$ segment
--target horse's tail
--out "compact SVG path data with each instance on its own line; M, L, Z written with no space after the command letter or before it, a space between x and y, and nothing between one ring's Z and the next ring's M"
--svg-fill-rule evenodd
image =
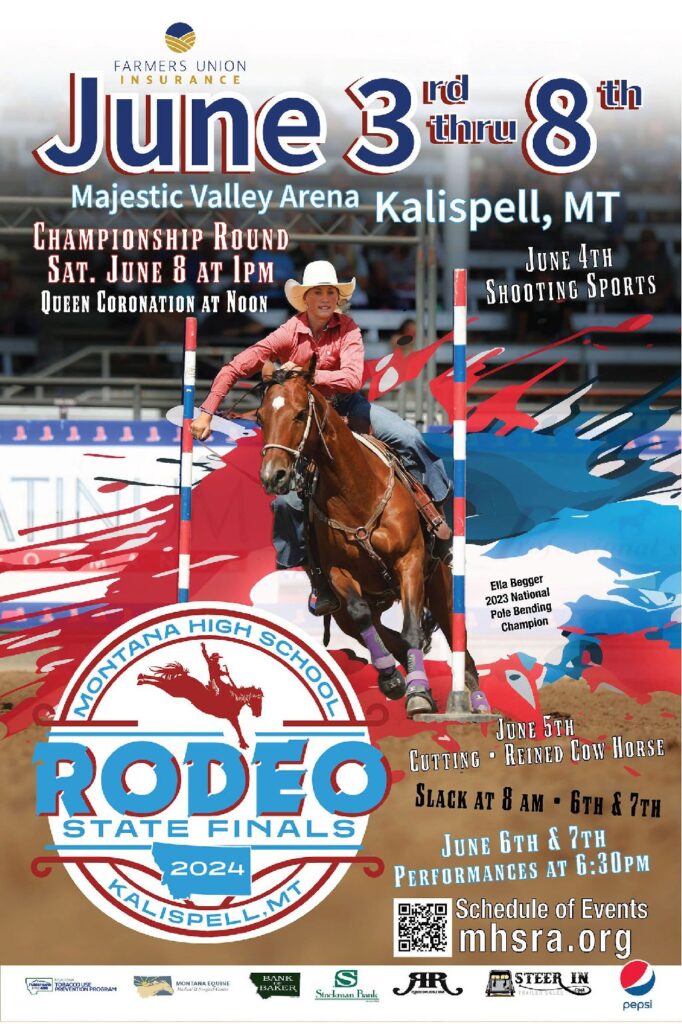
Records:
M328 614L323 616L323 624L324 628L323 635L323 644L326 649L329 645L330 639L331 615Z
M422 616L422 629L424 636L423 653L428 653L432 645L432 637L437 625L431 610L425 605Z

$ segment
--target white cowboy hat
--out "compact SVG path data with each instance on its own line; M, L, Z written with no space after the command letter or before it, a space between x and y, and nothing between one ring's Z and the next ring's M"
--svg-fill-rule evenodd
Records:
M327 285L335 287L339 293L339 302L344 304L349 301L355 289L356 282L354 277L350 282L338 282L335 267L328 261L320 260L309 263L304 270L302 284L290 278L285 284L284 289L287 300L298 312L304 312L306 308L304 298L305 292L312 288Z

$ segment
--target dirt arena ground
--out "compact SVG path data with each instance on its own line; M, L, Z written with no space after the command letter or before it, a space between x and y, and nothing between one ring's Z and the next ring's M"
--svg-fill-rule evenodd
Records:
M387 802L373 814L364 841L365 852L381 857L386 865L382 877L369 879L359 866L352 867L332 895L306 917L271 935L237 943L214 945L189 945L149 938L115 923L92 906L59 867L43 880L33 878L29 863L49 840L48 824L34 815L32 752L43 731L37 726L0 742L0 819L4 823L0 882L3 916L0 962L18 964L266 964L351 963L355 964L392 963L392 902L396 895L425 898L447 897L506 902L513 898L546 900L551 906L572 896L622 903L634 899L649 906L646 920L588 922L592 925L632 928L632 955L659 964L680 962L680 832L680 700L674 695L659 693L643 705L605 688L592 695L586 684L562 681L542 690L543 711L574 719L577 733L589 741L620 734L624 739L663 738L666 756L571 764L567 754L564 764L505 768L499 742L479 725L430 726L411 739L388 738L381 744L397 778ZM545 879L546 850L522 858L536 860L541 871L538 880L395 890L394 864L415 868L446 865L439 854L445 832L459 837L496 836L500 829L544 834L554 824L565 836L568 825L606 829L609 849L625 854L648 854L651 868L647 873ZM415 775L408 772L408 750L417 746L422 754L444 749L435 738L446 730L464 750L480 750L480 769ZM516 800L523 792L544 794L544 813L474 810L471 797L477 790L494 791L498 807L504 786L512 786ZM570 790L608 797L617 789L625 795L622 817L570 815ZM430 786L468 790L468 809L415 808L415 782ZM471 956L455 953L453 962L514 965L548 962L538 953L503 955L499 953ZM630 817L628 795L633 792L661 801L661 818ZM587 924L579 919L557 922L552 911L547 922L532 922L529 926L562 927L565 942L577 942L577 932ZM556 959L575 963L614 963L613 951ZM16 671L11 678L0 673L2 689L29 676ZM492 858L462 858L461 864L492 862Z

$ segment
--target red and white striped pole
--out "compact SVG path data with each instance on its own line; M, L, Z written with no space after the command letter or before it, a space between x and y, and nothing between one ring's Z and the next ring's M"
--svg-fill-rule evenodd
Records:
M453 475L454 493L452 552L453 598L451 669L452 682L444 712L427 712L414 717L420 721L446 721L450 722L489 721L494 718L484 693L480 688L475 688L469 693L466 683L466 669L467 647L465 595L466 557L466 472L467 450L467 379L466 375L467 325L467 271L458 268L454 273L453 340L453 397L452 420L454 471Z
M468 709L465 681L466 635L465 599L466 545L466 452L467 406L466 354L467 340L467 271L457 268L454 272L453 348L453 447L454 469L454 504L452 550L453 594L453 622L452 685L456 703L463 705L459 710Z
M180 514L178 560L178 603L189 602L191 540L191 514L193 451L193 439L190 428L194 415L194 406L196 371L197 320L190 316L185 323L183 374L183 416L181 442L180 475Z

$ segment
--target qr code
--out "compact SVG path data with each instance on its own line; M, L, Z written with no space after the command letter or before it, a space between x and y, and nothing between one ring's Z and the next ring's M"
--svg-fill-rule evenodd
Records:
M452 956L452 899L426 901L415 899L394 899L394 949L393 953L395 957L415 957Z

